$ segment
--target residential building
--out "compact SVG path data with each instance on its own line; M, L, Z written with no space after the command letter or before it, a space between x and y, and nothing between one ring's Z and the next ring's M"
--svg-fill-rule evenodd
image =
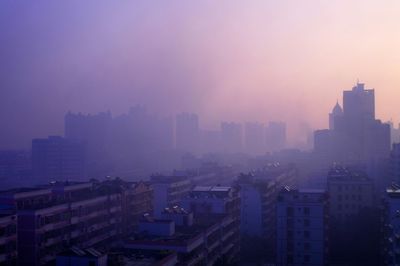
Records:
M158 218L166 207L172 207L180 204L183 197L189 193L191 189L191 183L189 179L185 176L173 176L157 175L153 175L150 179L151 185L154 195L154 216Z
M224 260L227 263L237 263L239 258L240 248L240 203L241 201L238 189L233 187L211 186L196 186L182 201L182 206L186 209L193 212L196 219L206 219L210 216L215 215L224 216L224 221L222 225L222 232L223 236L222 241Z
M330 211L331 219L336 222L345 222L349 219L359 214L362 209L371 208L376 205L375 189L373 181L365 173L336 165L330 169L327 179L327 190L329 195Z
M264 168L247 174L241 174L238 179L237 183L240 189L241 203L241 231L243 235L257 237L261 237L269 240L275 243L276 223L276 206L278 195L281 190L281 188L286 186L293 187L296 185L297 175L298 175L297 170L293 165L270 164Z
M383 199L382 226L382 251L381 255L382 259L382 265L394 266L400 264L400 186L393 184L391 187L387 188Z
M153 209L153 190L149 183L146 183L141 181L134 183L127 183L127 187L123 191L123 208L124 212L123 216L124 230L124 235L130 234L137 229L139 222L141 218L144 213L152 213Z
M15 266L17 262L17 216L12 214L13 215L5 214L0 214L0 266Z
M83 249L76 247L72 247L72 248L58 255L56 261L56 266L108 266L108 259L107 254L102 253L97 250L93 248Z
M400 182L400 144L398 143L394 144L393 143L392 150L390 156L390 181L399 184Z
M133 183L125 182L119 179L111 179L101 182L96 181L90 182L56 182L41 187L28 189L19 189L1 192L0 199L3 213L15 211L18 219L17 229L18 235L18 265L45 265L54 263L57 255L62 253L73 247L82 249L99 248L104 251L112 247L120 240L122 236L137 229L139 221L139 215L151 211L152 193L151 188L143 182Z
M328 261L328 198L326 193L322 190L293 190L289 188L284 188L279 195L277 207L277 266L315 265L316 266L327 265Z
M135 252L144 251L156 251L175 252L177 255L177 265L232 265L233 262L230 255L232 251L238 248L232 238L235 233L230 226L231 222L231 217L219 214L212 214L200 216L196 216L192 221L189 217L193 217L193 213L186 211L182 208L167 209L163 214L161 219L155 219L148 215L143 217L139 227L139 232L124 241L124 248Z

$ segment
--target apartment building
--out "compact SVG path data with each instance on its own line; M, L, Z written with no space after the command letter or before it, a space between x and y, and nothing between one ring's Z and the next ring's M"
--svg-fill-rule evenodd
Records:
M277 266L315 265L316 266L327 265L328 253L328 198L326 192L321 190L292 190L286 187L279 195L277 206Z
M111 247L123 236L124 232L132 231L138 223L138 213L151 211L151 190L144 183L130 183L117 179L100 182L72 183L68 182L56 182L39 188L11 190L0 193L0 203L7 207L9 211L16 211L18 222L17 226L18 236L18 265L44 265L54 263L57 255L72 247L84 249L101 247L103 251ZM144 196L137 202L139 195Z
M350 218L358 214L363 209L372 207L376 205L374 184L372 179L371 179L364 173L339 166L335 166L329 170L327 181L327 188L329 196L330 212L331 218L337 222L345 223Z
M0 216L0 266L15 266L17 261L17 232L16 228L17 224L17 219L16 215L11 215L5 214Z
M189 178L185 176L171 176L157 175L153 175L150 180L154 195L154 213L155 217L159 217L166 207L172 207L176 205L180 205L182 198L190 192L192 186Z

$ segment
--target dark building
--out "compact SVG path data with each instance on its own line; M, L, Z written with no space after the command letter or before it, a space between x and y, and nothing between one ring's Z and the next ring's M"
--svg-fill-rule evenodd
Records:
M311 265L319 266L328 265L328 257L329 253L328 244L328 226L329 222L328 217L328 197L326 192L322 190L292 190L286 187L279 195L277 207L277 266L284 266Z
M32 140L32 166L33 174L37 181L42 182L46 182L54 180L85 180L87 175L86 170L86 162L87 158L86 153L86 145L85 141L69 139L57 136L51 136L46 139L36 139Z
M325 160L328 164L334 162L364 165L365 171L373 178L382 178L390 152L391 139L390 130L390 125L375 119L375 113L374 90L366 89L362 83L358 83L351 90L343 92L343 114L339 105L337 103L330 115L330 130L317 130L314 135L314 150L317 155Z
M0 266L15 266L17 262L17 216L13 214L0 214Z
M17 229L17 235L18 265L22 266L27 265L31 266L40 265L54 265L56 256L73 247L84 249L97 248L106 251L113 247L127 234L137 229L140 217L144 214L152 211L152 191L150 187L142 182L136 183L125 182L119 179L114 179L101 182L55 182L51 184L35 188L17 189L6 191L0 193L0 203L2 207L2 212L16 213Z

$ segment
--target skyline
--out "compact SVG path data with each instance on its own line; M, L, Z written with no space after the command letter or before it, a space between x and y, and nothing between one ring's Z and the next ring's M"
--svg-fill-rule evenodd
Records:
M97 1L54 3L47 1L36 3L24 3L6 0L0 3L1 55L4 59L0 66L0 120L3 125L0 148L18 147L32 138L62 134L62 119L67 111L90 113L110 110L117 115L127 111L132 105L143 104L156 113L173 115L184 111L198 113L205 128L216 128L222 120L241 122L279 120L287 121L290 137L296 135L303 124L313 129L326 128L328 124L328 114L338 99L341 104L342 90L350 90L358 78L369 88L376 88L377 118L387 121L391 119L397 124L400 117L396 99L400 97L400 77L395 75L400 66L400 52L396 49L400 44L400 35L396 34L400 19L397 15L400 3L388 0L384 4L373 1L341 1L316 3L312 1L297 3L293 1L250 1L185 3L177 1L166 4L161 1L126 3L113 3L106 1Z

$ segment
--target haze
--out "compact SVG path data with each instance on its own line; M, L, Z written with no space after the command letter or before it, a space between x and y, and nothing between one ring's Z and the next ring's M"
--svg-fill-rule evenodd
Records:
M0 5L0 119L2 127L0 131L0 148L28 148L32 138L63 133L63 117L67 111L90 113L111 110L114 115L126 112L131 105L142 104L155 113L171 115L185 111L198 113L203 128L216 128L221 120L236 121L255 121L282 120L287 122L293 143L304 136L304 128L326 128L328 122L327 115L336 102L331 99L341 99L342 90L351 88L359 78L367 87L376 89L377 117L385 121L391 119L398 123L400 113L398 107L400 77L398 73L400 68L400 1L307 1L161 1L77 1L23 1L1 0Z

